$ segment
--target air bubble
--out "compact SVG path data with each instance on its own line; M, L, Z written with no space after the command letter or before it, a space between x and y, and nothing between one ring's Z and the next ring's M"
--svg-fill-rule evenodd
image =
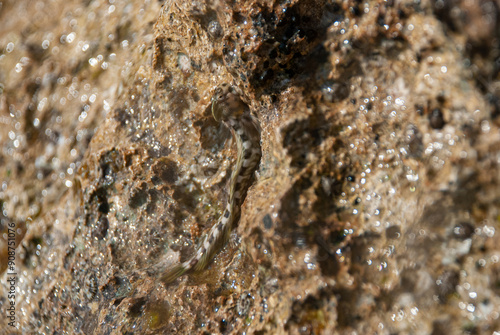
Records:
M73 32L71 32L66 38L67 43L71 43L75 40L76 34Z
M7 53L11 53L14 49L14 45L15 47L14 43L10 42L9 42L6 47L5 50Z

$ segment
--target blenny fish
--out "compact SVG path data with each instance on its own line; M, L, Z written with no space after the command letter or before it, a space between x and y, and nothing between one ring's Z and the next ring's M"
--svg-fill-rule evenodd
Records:
M252 181L254 173L257 169L261 158L260 129L258 121L250 112L248 105L244 103L234 87L228 84L223 84L216 88L212 100L212 114L215 120L222 123L230 130L237 145L237 160L231 176L229 188L229 197L224 211L217 223L213 225L194 254L186 261L173 266L160 276L163 283L170 283L182 275L191 271L199 271L205 268L214 255L227 241L232 230L238 223L242 204Z

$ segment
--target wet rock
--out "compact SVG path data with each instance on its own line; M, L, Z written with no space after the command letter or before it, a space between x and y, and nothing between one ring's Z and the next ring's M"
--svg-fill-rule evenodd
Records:
M28 333L60 332L80 334L137 333L249 333L261 334L404 333L416 329L426 334L483 332L498 328L499 285L498 232L499 167L498 78L498 7L494 1L369 2L328 2L311 0L232 3L203 1L92 2L91 6L59 0L48 2L4 2L1 8L0 65L0 277L0 306L6 306L9 224L15 223L16 270L19 275L16 302L19 315L15 329ZM217 84L231 83L261 125L262 158L230 238L204 270L187 274L166 286L157 279L169 266L188 259L226 209L228 186L238 153L230 131L211 117L211 97Z

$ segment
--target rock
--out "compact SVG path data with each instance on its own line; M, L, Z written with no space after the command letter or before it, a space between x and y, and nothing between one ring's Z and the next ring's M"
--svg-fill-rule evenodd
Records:
M497 9L493 1L476 2L328 2L315 0L226 2L194 1L69 2L58 0L50 2L0 2L0 173L2 177L0 191L0 307L9 306L9 241L15 245L16 296L14 329L1 318L0 328L27 333L70 333L74 334L147 333L363 334L420 332L424 334L498 328L498 288L499 160L500 144L498 112L498 48ZM157 280L165 270L190 256L224 210L237 150L228 130L212 118L210 100L216 86L225 82L234 86L260 124L263 156L232 236L204 271L188 274L167 285ZM472 20L463 28L457 13ZM15 226L15 236L10 239L9 226Z

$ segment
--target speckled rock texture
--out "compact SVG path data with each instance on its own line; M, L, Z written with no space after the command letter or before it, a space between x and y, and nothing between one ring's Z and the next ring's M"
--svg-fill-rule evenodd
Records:
M1 334L500 334L500 232L500 57L500 3L491 0L381 1L258 0L240 1L22 1L0 1L0 312L6 315L8 224L16 224L16 327L0 317ZM223 211L228 194L227 188L237 153L230 132L211 117L210 100L215 88L224 82L235 86L261 125L262 160L241 210L241 218L229 241L204 271L188 274L167 285L157 280L166 269L190 257Z

